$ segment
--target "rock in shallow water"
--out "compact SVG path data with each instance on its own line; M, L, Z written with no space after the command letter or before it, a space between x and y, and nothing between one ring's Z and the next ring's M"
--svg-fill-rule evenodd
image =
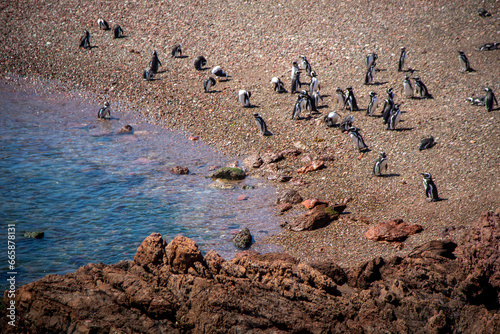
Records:
M189 174L190 171L189 170L187 167L180 166L176 166L172 168L170 168L170 172L174 174L182 175L185 174Z
M218 169L210 176L210 177L214 179L235 180L243 180L246 176L245 172L242 170L238 168L228 167L222 167Z
M251 245L252 241L252 236L248 228L244 228L235 235L232 240L234 245L238 248L243 249L247 248Z
M26 232L24 233L24 237L28 238L41 239L44 237L44 232L39 231L35 231L33 232Z

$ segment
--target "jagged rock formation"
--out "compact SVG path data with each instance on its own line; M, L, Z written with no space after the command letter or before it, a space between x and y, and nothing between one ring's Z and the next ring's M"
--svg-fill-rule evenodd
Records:
M133 261L123 261L115 265L91 264L65 276L49 275L36 282L21 287L16 294L18 326L14 328L6 324L6 317L2 314L2 331L10 333L136 333L388 333L447 333L451 332L472 333L500 333L499 297L500 293L500 268L499 251L500 229L500 210L483 214L460 246L449 240L429 242L415 249L405 258L374 259L357 268L345 270L330 262L302 263L285 254L258 254L248 251L243 252L230 261L226 261L213 251L203 257L193 241L184 237L177 237L168 246L157 232L146 238L139 248Z

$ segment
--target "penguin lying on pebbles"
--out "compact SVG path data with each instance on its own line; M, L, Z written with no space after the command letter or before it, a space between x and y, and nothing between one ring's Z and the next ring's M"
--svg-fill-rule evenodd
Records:
M207 60L202 56L198 56L194 61L194 65L195 69L199 71L203 70L203 67L207 64Z
M277 77L273 77L271 81L271 83L273 86L274 91L281 94L282 93L286 93L286 88L285 90L284 85L282 81Z
M212 69L211 73L217 77L217 79L224 78L227 80L227 78L230 76L225 72L224 72L220 66L216 66Z
M250 102L249 100L251 96L251 92L249 92L245 90L239 90L238 95L239 102L244 106L242 107L250 107Z
M430 136L430 137L422 139L419 148L420 151L423 150L432 148L435 144L435 141L433 136Z
M101 18L100 17L97 21L97 23L99 26L100 30L109 30L109 24L106 22L107 21Z

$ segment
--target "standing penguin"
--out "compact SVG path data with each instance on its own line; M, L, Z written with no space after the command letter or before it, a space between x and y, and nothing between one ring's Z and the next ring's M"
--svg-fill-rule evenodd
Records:
M344 132L349 131L349 127L350 129L353 125L354 120L354 116L350 115L348 116L346 116L339 125L340 128L342 132Z
M151 62L150 60L149 67L149 71L150 71L154 74L156 74L158 72L159 66L163 66L162 65L158 57L156 50L155 50L152 55Z
M360 130L355 127L350 127L348 130L349 133L352 140L355 145L355 147L360 151L358 152L362 152L368 149L368 146L366 145L362 136L359 132L359 131Z
M267 126L265 122L261 116L260 117L258 113L255 113L253 114L255 122L259 128L263 136L269 136L272 134L267 130Z
M392 109L393 109L394 105L394 94L392 90L392 88L388 88L386 91L388 95L388 98L384 100L384 104L382 113L384 124L388 124Z
M196 70L201 71L206 64L207 64L207 60L202 56L198 56L194 61L194 66Z
M109 24L106 22L107 21L101 18L100 17L97 21L97 23L99 26L100 30L109 30Z
M402 89L403 95L404 95L408 98L412 98L413 96L413 87L411 83L410 79L408 75L406 75L403 83L403 87Z
M85 29L83 35L80 39L80 42L79 47L83 47L85 49L91 49L90 40L90 33L86 30Z
M470 66L469 60L463 51L458 51L459 53L459 61L463 72L470 72L474 71Z
M403 69L407 56L406 50L405 47L401 47L400 49L401 51L398 64L398 71L401 72L403 71Z
M432 177L430 173L421 173L422 176L423 174L423 184L425 189L425 193L428 200L429 201L434 202L439 200L438 191L436 186L432 179Z
M395 130L396 127L400 120L401 116L401 112L399 108L399 104L394 104L393 108L390 115L389 121L387 126L387 130Z
M320 94L319 90L316 90L312 95L313 108L311 109L314 111L319 111L317 110L319 103L320 99L322 102L322 96Z
M103 107L100 108L98 112L98 119L105 119L108 114L111 118L110 112L110 110L109 106L110 106L109 102L105 101Z
M375 112L378 105L377 93L372 91L369 93L370 99L370 101L367 109L367 113L365 113L369 116L373 116L374 112Z
M239 90L238 95L239 102L244 106L242 107L248 107L250 106L250 102L249 100L251 96L251 92L249 92L245 90Z
M209 77L204 81L204 92L206 93L210 92L211 87L215 86L216 82L215 78Z
M367 71L373 64L375 67L376 60L378 59L378 55L375 53L371 53L367 55L365 61Z
M310 91L311 96L313 93L319 89L319 81L314 70L313 72L312 70L311 74Z
M173 47L171 51L171 57L176 58L181 57L182 55L182 51L181 44L178 44Z
M381 152L379 157L376 161L373 168L373 175L378 176L382 176L382 172L387 170L388 166L387 162L387 158L385 152Z
M285 90L284 85L282 81L277 77L273 77L271 81L271 83L273 86L274 91L281 94L282 93L286 93L286 88Z
M489 112L493 110L493 108L494 102L498 107L498 102L496 98L492 89L487 87L487 88L483 89L486 91L485 104L486 110Z
M354 96L354 94L351 86L350 86L346 88L347 92L347 96L346 101L348 106L351 111L357 111L359 110L356 99Z
M299 56L303 59L302 60L301 62L303 69L305 69L307 75L311 76L311 71L312 73L311 67L306 57L307 56Z
M364 84L367 85L373 84L373 80L374 70L375 65L373 63L367 71L365 75L365 79Z
M432 99L433 97L428 91L427 87L426 86L421 80L418 76L414 78L415 82L415 90L416 94L420 96L420 98L425 98Z
M291 75L291 79L293 80L296 75L297 71L298 73L299 71L298 63L295 61L294 60L292 64Z
M336 93L338 102L341 109L345 109L346 107L346 97L344 94L344 93L340 87L337 87L336 89Z
M302 102L303 102L301 97L299 96L294 106L294 108L292 114L292 120L298 118L301 112L302 106Z
M115 25L113 28L113 38L119 38L123 37L124 31L123 33L123 29L119 25Z
M293 79L292 77L291 88L291 92L292 94L298 91L298 88L302 85L300 81L300 71L296 71L298 72L295 72Z

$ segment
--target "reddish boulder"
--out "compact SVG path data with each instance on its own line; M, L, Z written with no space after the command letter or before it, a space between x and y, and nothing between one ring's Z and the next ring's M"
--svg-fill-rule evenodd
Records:
M289 223L289 228L294 231L314 230L326 226L333 220L338 218L339 213L333 210L333 208L329 207L325 204L322 204L315 207L304 214L298 217L291 223Z
M263 164L263 160L261 158L258 154L252 154L243 160L243 166L247 168L247 169L258 168Z
M318 170L326 167L323 161L319 160L314 160L297 170L297 173L305 173Z
M186 273L190 267L194 267L196 262L203 262L203 257L201 253L198 248L197 244L192 240L183 236L177 236L167 245L165 249L166 255L166 264L170 265L174 272Z
M134 262L139 265L146 268L152 266L159 266L164 264L165 256L165 250L166 242L159 233L153 233L145 239L138 248L136 253L134 257Z
M285 203L296 204L300 203L304 200L303 199L297 191L292 189L286 189L280 193L277 199L276 205L277 204Z
M410 235L412 235L422 231L423 229L422 225L416 224L411 225L404 223L402 219L395 219L390 221L380 223L376 226L370 227L365 233L365 237L370 240L377 241L387 241L391 242L396 241L403 241Z
M278 161L283 159L283 156L279 154L271 152L269 152L261 155L263 162L267 164L272 163L278 162Z
M305 206L307 209L311 209L318 205L324 204L329 205L329 202L321 200L316 198L311 198L313 199L308 199L302 202L301 204Z

